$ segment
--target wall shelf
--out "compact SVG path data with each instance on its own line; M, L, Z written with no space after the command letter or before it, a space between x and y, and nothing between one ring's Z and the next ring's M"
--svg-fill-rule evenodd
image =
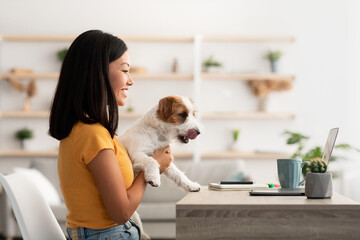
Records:
M285 153L281 153L261 152L250 152L230 151L220 151L216 152L201 153L201 158L206 159L231 159L238 158L251 160L249 159L267 159L272 160L280 158L288 158L292 155L291 154Z
M245 73L241 74L221 73L203 73L201 77L205 80L220 80L218 79L225 80L265 80L286 81L292 81L296 78L293 75L287 74L263 73Z
M201 156L202 159L231 159L238 158L250 160L253 159L267 159L272 160L280 158L289 158L292 154L284 153L272 153L250 152L223 151L214 152L202 153ZM15 158L19 157L24 158L31 158L35 157L42 158L55 158L59 155L57 150L46 151L36 150L38 151L22 150L0 150L0 158L2 157ZM193 157L193 154L188 152L177 152L173 153L175 159L189 159Z
M158 73L140 74L134 73L130 75L136 80L193 80L193 74L168 73ZM12 78L17 79L33 79L56 80L60 77L58 72L47 72L49 73L43 72L35 72L33 73L0 73L0 79L8 79Z
M202 119L213 120L234 120L247 119L251 119L278 120L291 120L295 118L295 115L291 113L281 113L261 112L249 112L245 113L237 112L215 112L211 113L210 112L206 113L202 113L201 115Z
M49 112L47 111L31 111L27 112L23 111L1 111L0 114L0 118L48 118L49 116Z
M206 113L201 114L202 119L209 120L231 120L250 119L254 119L254 120L258 119L271 120L271 119L276 120L290 120L295 118L295 115L290 113L281 113L259 112L250 112L246 113L236 112L215 112L211 113L210 112ZM32 111L28 112L20 111L2 111L0 114L0 118L42 118L49 118L49 111ZM120 112L119 115L120 119L137 119L143 116L146 113L142 113L130 112L131 113L124 112Z
M50 79L58 79L59 75L59 73L57 72L35 72L33 73L0 73L0 79L12 79L10 78L19 79L45 79L43 80Z
M0 150L0 158L4 157L13 158L18 158L16 157L23 158L55 158L59 155L57 150L46 150L48 151L42 150L31 151L29 150ZM177 152L173 153L175 159L176 158L192 158L193 154L191 153L175 153Z
M241 35L235 36L227 35L220 36L222 35L216 35L211 36L211 35L206 36L207 35L203 36L203 41L214 42L265 42L294 42L295 38L292 36L253 36L245 35L239 36Z
M248 42L294 42L295 38L292 36L267 36L265 35L261 36L239 35L203 35L202 37L203 41L225 41ZM2 41L13 42L25 41L46 42L73 41L78 35L2 35L0 38ZM194 36L153 36L139 35L135 36L127 35L117 35L125 41L138 42L194 42Z
M49 112L47 111L31 111L27 112L23 111L1 111L0 114L0 118L49 118ZM140 113L131 113L121 112L119 113L120 119L135 119L139 118L144 114Z

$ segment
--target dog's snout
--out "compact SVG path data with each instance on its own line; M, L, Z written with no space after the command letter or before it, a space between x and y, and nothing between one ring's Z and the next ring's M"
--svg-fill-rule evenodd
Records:
M195 130L198 135L201 133L200 130L196 129Z

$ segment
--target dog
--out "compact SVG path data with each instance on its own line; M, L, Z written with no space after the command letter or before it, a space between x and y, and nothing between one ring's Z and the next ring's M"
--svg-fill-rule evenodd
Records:
M160 186L160 175L158 162L154 159L151 156L155 151L166 146L171 145L176 142L185 143L185 144L194 139L200 134L203 128L196 116L196 112L192 101L190 98L179 96L169 96L163 98L148 112L123 134L119 138L119 140L127 150L133 165L134 174L137 175L140 171L144 171L144 177L147 182L154 187ZM171 163L170 168L163 173L181 188L187 191L193 192L200 191L200 185L196 182L191 181L183 172L178 169L174 163ZM137 211L131 218L140 228L142 234L141 239L150 239L148 235L143 231L141 221Z

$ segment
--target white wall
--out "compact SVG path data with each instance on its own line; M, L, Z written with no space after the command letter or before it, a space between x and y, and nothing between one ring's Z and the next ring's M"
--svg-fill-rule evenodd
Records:
M285 145L285 140L280 134L286 129L301 132L311 137L310 146L317 145L323 146L329 129L337 126L341 128L337 143L344 142L359 146L359 82L359 75L356 65L359 55L358 38L359 18L356 14L360 8L356 1L332 0L320 0L316 1L302 0L289 1L285 0L195 0L111 1L79 0L47 1L43 0L23 1L1 0L0 5L0 35L13 34L78 34L89 29L99 29L119 35L170 35L191 36L197 34L258 35L291 35L296 37L295 43L259 43L205 44L202 53L203 58L213 54L225 63L225 70L231 72L242 72L246 71L261 72L268 71L268 65L262 58L262 53L271 48L281 49L285 54L282 60L280 72L294 74L296 78L294 88L291 92L271 94L268 110L293 112L297 115L294 121L263 120L255 121L205 121L206 132L199 137L201 150L224 150L230 142L230 132L232 128L241 128L241 140L244 150L266 150L289 151L294 150ZM16 43L7 43L0 46L0 71L7 71L15 66L35 69L39 71L56 71L60 67L53 55L55 51L69 43L32 43L28 45ZM175 49L173 44L149 44L129 43L132 64L146 66L150 72L162 72L168 70L174 57L179 58L180 72L192 72L192 46L188 44L178 44ZM203 83L202 100L199 104L202 110L255 110L256 100L242 83L231 81L214 81ZM138 81L130 92L132 104L139 110L146 110L162 96L174 93L186 95L193 95L191 82L183 84L156 82L142 82ZM276 161L246 162L255 181L276 181ZM22 120L0 120L0 149L17 148L17 143L11 139L12 134ZM35 128L39 137L33 144L33 148L55 148L57 143L43 134L47 131L46 120L32 120L21 124ZM0 109L21 108L20 95L15 95L5 83L1 83ZM33 104L34 108L45 109L51 100L52 90L40 91L44 88L53 89L52 83L43 83L49 86L42 86ZM131 123L124 120L121 129L125 128ZM337 189L350 196L350 190ZM352 154L351 159L359 158L359 154ZM347 175L353 174L344 167ZM184 149L194 148L194 144Z

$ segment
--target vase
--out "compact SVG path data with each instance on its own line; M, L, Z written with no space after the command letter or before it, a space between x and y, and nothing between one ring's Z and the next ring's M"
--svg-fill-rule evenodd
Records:
M278 61L276 60L272 60L274 61L270 61L271 72L276 73L278 72Z
M238 140L234 140L229 146L229 150L234 151L240 151L240 141Z
M23 140L20 140L20 146L22 150L28 150L29 148L29 140L25 139L21 139Z
M330 173L318 173L308 172L306 173L305 182L305 195L310 199L318 199L331 198L332 196L332 174Z
M209 66L205 68L205 72L210 73L220 73L221 71L221 67L215 66Z
M268 99L266 95L264 96L260 96L258 99L258 111L263 112L265 112L267 108L267 99Z

